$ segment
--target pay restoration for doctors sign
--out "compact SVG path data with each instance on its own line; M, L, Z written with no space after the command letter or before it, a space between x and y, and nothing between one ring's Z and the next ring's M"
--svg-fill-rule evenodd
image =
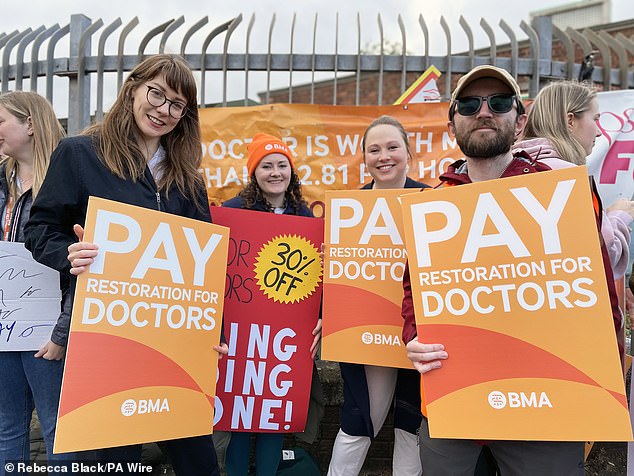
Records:
M424 375L423 386L432 437L451 438L584 441L629 440L632 435L592 197L585 166L496 180L402 196L403 216L419 342L444 344L449 357L440 368Z
M116 446L209 434L212 430L218 354L212 349L219 341L222 322L229 230L225 227L155 211L91 197L88 208L84 240L99 245L99 252L89 270L78 277L59 411L55 445L56 453Z

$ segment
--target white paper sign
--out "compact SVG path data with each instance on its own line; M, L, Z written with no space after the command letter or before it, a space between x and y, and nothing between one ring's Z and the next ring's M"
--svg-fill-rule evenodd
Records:
M634 102L634 90L621 90L619 91L603 92L597 93L600 115L598 123L601 134L596 140L592 153L587 159L588 170L595 178L604 207L609 206L619 198L625 198L630 200L634 199L634 110L632 106Z
M26 351L37 350L48 341L60 313L61 292L59 288L59 273L35 261L22 243L0 241L0 351Z

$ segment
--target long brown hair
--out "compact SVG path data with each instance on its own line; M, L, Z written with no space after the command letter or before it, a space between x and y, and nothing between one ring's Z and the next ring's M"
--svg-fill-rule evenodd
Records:
M99 157L112 173L121 178L128 178L136 181L142 177L146 166L146 159L138 143L138 131L133 112L133 92L144 83L162 75L169 86L185 98L187 103L187 112L178 122L173 130L159 139L166 152L166 158L159 166L161 174L157 184L159 190L167 193L174 185L184 195L200 205L200 189L204 184L199 169L202 158L196 84L189 66L180 56L160 54L147 58L134 68L122 86L110 111L106 114L102 123L90 127L82 133L95 137Z
M32 194L34 199L41 186L47 171L52 153L65 133L64 129L59 122L51 105L45 98L34 92L24 91L12 91L0 95L0 104L23 124L30 120L33 133L33 173ZM10 156L5 161L5 173L10 195L15 201L20 197L15 178L18 172L18 162Z

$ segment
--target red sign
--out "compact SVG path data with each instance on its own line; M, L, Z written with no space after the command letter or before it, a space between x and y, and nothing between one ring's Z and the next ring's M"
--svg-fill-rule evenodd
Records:
M231 228L225 294L224 327L230 354L220 361L214 429L232 431L295 432L304 430L309 398L313 364L309 349L313 339L312 332L318 320L321 298L321 270L319 250L323 241L323 221L319 219L227 208L211 207L213 223L226 225Z

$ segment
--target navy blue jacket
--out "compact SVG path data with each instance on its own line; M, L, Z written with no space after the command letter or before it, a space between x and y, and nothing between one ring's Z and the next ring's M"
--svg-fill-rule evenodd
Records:
M60 272L60 281L63 298L62 315L53 331L51 339L55 344L65 346L67 342L76 278L70 274L70 264L68 260L68 246L77 241L73 231L73 224L84 226L89 195L209 222L211 221L205 188L202 182L199 192L199 206L183 195L174 187L168 194L158 193L156 185L148 168L141 180L122 179L113 174L98 158L92 138L88 136L77 136L63 139L53 153L46 177L32 206L29 220L25 227L25 245L32 253L34 259Z

